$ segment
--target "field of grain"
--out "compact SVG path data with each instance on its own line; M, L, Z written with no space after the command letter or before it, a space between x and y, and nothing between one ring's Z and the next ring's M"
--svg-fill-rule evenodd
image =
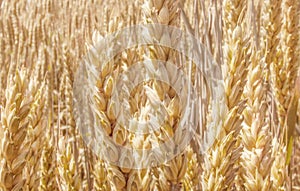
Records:
M295 0L102 0L0 0L0 191L35 190L63 191L76 190L113 191L211 191L228 190L255 191L300 190L300 81L300 49L299 38L300 2ZM156 44L150 43L131 47L116 53L105 63L99 52L106 51L104 57L111 54L103 39L131 27L144 25L159 26L149 29L147 34L135 32L131 37L142 37ZM159 30L164 27L174 27L195 38L202 49L192 49L200 54L201 65L175 49L183 40L168 30ZM156 71L163 80L153 79L139 83L131 89L127 83L145 77L142 69L134 64L151 60L149 64L141 65ZM165 161L167 154L144 153L173 139L172 157ZM131 130L139 131L137 123L147 122L162 120L157 130L139 135ZM185 111L196 113L193 124L181 129L180 122L190 115ZM123 91L128 92L123 95L122 105L116 101L114 95ZM120 116L116 109L124 107L125 116L120 123ZM183 79L190 80L195 93L185 86ZM134 156L124 151L125 146L137 151ZM86 141L87 134L92 137L99 133L102 137ZM176 148L187 138L191 138L184 147ZM202 58L200 53L203 49L208 58ZM125 35L125 42L135 39ZM119 146L103 141L103 137ZM171 67L180 68L181 73ZM127 71L128 79L123 76Z

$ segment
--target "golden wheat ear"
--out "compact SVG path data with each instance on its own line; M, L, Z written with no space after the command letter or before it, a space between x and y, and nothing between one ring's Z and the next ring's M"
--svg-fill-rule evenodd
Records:
M28 162L26 158L29 152L29 145L24 143L27 136L27 132L29 121L28 116L33 102L32 98L27 91L27 78L28 80L27 73L25 69L21 69L21 71L17 70L16 71L14 79L10 86L7 87L6 92L6 105L2 111L1 118L2 130L4 136L1 143L1 158L0 185L2 189L7 190L19 190L25 186L25 179L22 173L23 168Z

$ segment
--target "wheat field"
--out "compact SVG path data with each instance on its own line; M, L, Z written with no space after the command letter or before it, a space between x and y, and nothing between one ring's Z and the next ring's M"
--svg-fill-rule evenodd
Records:
M115 191L164 191L237 190L241 191L300 190L300 89L300 67L299 20L300 2L296 0L105 0L0 0L0 175L0 190L6 191L33 190L65 191L74 190ZM100 52L106 48L103 39L107 36L129 27L148 24L175 27L196 39L211 58L212 62L203 57L205 63L199 71L195 62L173 48L181 42L175 33L167 30L149 29L149 34L134 34L158 43L134 46L117 53L107 62L100 58ZM150 152L150 158L141 155L134 159L131 154L100 139L95 144L99 152L106 151L109 159L117 162L108 161L106 157L98 154L86 141L82 129L93 132L89 128L93 122L97 125L99 133L118 145L141 151L150 150L172 138L176 146L192 135L191 140L173 157L166 161ZM168 79L169 84L157 79L143 81L130 90L126 81L141 80L136 76L143 76L143 69L130 73L130 68L137 67L136 63L152 61L146 66L154 70L159 68L161 79ZM138 123L147 122L149 118L163 121L161 126L152 133L139 136L130 130ZM190 133L179 127L186 114L183 106L196 113L194 132ZM122 90L129 92L123 98L128 111L123 123L118 123L119 116L115 109L124 106L114 100L114 95ZM183 86L179 74L189 79L196 92L192 93ZM218 77L217 83L222 88L208 87L207 76ZM90 73L82 70L97 65L101 70L92 78ZM144 168L129 168L138 162L152 164L159 161L157 165ZM186 102L192 95L196 96L193 103ZM125 80L123 74L129 71L129 78ZM177 73L174 67L182 69L182 73Z

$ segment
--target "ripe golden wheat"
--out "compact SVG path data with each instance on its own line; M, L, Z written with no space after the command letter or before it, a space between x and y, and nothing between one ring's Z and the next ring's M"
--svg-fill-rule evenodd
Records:
M103 0L0 0L0 191L49 190L150 191L249 190L300 190L300 103L300 68L299 19L300 3L296 0L137 0ZM112 164L93 151L82 136L79 125L91 123L89 121L78 123L73 102L77 92L73 91L78 71L84 62L100 66L101 70L96 78L92 95L85 102L95 114L95 121L106 135L117 144L138 149L150 149L174 136L176 146L184 139L186 132L177 133L179 122L184 113L182 100L171 84L181 84L176 72L170 66L180 67L196 87L202 104L194 106L201 114L193 139L181 153L170 160L158 165L143 169L132 169L127 167L136 163L129 154L108 143L98 146L105 149L111 159L115 159L120 165ZM175 27L194 36L203 45L222 71L222 79L220 83L225 91L218 90L220 100L212 101L205 79L197 69L195 64L171 47L179 43L180 39L171 32L153 29L149 33L154 41L165 45L146 45L129 48L119 53L106 63L99 59L99 53L103 48L103 38L110 34L130 26L144 24L160 24ZM120 107L113 99L113 93L118 90L116 82L129 67L147 60L152 60L148 67L159 68L158 60L164 63L162 75L170 84L157 80L150 80L137 85L130 93L125 102L130 108L130 120L137 122L144 122L148 113L163 121L161 127L152 134L137 136L121 123L116 122L118 117L115 108ZM131 74L132 81L137 80L135 74ZM164 108L164 111L157 110L158 105ZM213 132L216 139L211 139ZM187 73L190 66L191 74Z

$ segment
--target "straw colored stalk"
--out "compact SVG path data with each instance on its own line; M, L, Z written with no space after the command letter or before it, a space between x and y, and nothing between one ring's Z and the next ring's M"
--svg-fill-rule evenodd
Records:
M246 87L244 92L244 96L247 100L247 106L244 112L244 119L243 128L241 132L241 135L243 147L243 152L240 161L240 181L238 186L240 190L270 190L272 184L270 180L270 170L274 159L271 155L271 143L272 139L269 125L266 120L267 104L266 100L267 92L265 81L263 79L263 68L260 61L260 54L253 47L251 58L251 64L249 68L248 79Z
M3 136L1 139L1 148L0 187L4 190L19 190L25 186L25 180L23 176L22 171L27 162L26 157L29 151L28 145L23 142L26 137L26 135L29 121L28 117L28 113L30 112L32 102L32 98L28 95L27 88L27 78L25 70L19 71L16 72L13 82L7 86L6 93L6 104L1 113L1 131Z

